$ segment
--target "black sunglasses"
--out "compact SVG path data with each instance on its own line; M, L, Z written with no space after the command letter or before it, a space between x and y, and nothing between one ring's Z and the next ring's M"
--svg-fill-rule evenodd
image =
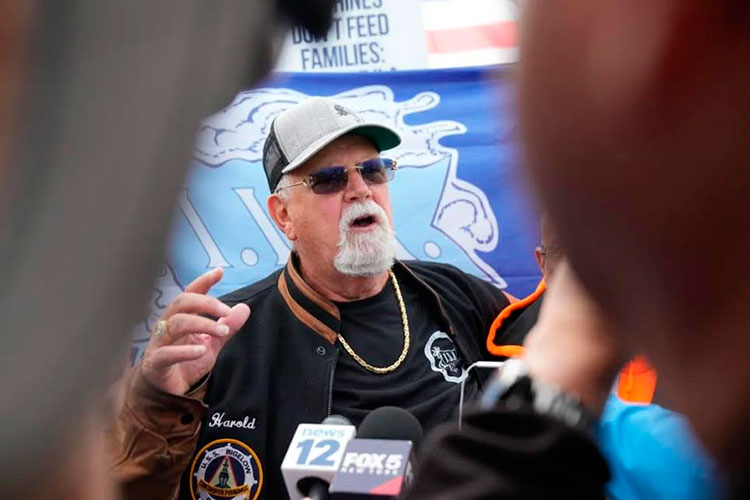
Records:
M366 184L370 185L387 183L394 178L397 167L397 161L385 158L372 158L350 167L342 166L332 166L323 168L307 176L300 182L277 188L274 192L300 185L308 186L316 194L330 194L338 192L346 188L350 170L358 170Z

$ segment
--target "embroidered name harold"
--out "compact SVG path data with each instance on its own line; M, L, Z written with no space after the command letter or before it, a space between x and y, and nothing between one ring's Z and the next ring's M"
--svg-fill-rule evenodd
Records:
M241 420L225 419L226 412L217 413L219 412L212 414L208 427L215 428L231 428L256 429L256 418L250 419L247 415Z

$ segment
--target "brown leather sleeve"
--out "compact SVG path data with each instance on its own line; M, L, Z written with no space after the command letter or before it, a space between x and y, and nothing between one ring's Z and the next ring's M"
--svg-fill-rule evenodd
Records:
M205 383L187 396L177 396L165 393L155 388L143 377L139 364L126 373L117 392L118 403L114 405L112 421L107 433L107 438L113 476L121 487L122 499L127 500L165 500L177 498L181 474L187 467L195 448L200 428L206 409L202 401L206 391Z

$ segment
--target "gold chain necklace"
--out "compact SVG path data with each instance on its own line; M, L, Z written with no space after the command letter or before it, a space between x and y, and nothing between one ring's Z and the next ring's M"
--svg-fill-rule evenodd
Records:
M402 297L399 285L393 272L390 269L388 272L393 285L401 316L404 336L404 342L402 351L396 361L390 365L385 367L377 367L369 364L357 354L355 352L339 332L338 339L349 355L360 365L367 370L379 374L384 374L389 373L397 369L403 362L408 352L410 344L410 333L407 314L405 304Z

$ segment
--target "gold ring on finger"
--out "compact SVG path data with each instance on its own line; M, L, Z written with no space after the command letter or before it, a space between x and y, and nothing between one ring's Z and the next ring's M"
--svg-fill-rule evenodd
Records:
M172 342L168 332L168 325L166 320L160 320L156 323L153 335L158 340L165 338L168 342Z

